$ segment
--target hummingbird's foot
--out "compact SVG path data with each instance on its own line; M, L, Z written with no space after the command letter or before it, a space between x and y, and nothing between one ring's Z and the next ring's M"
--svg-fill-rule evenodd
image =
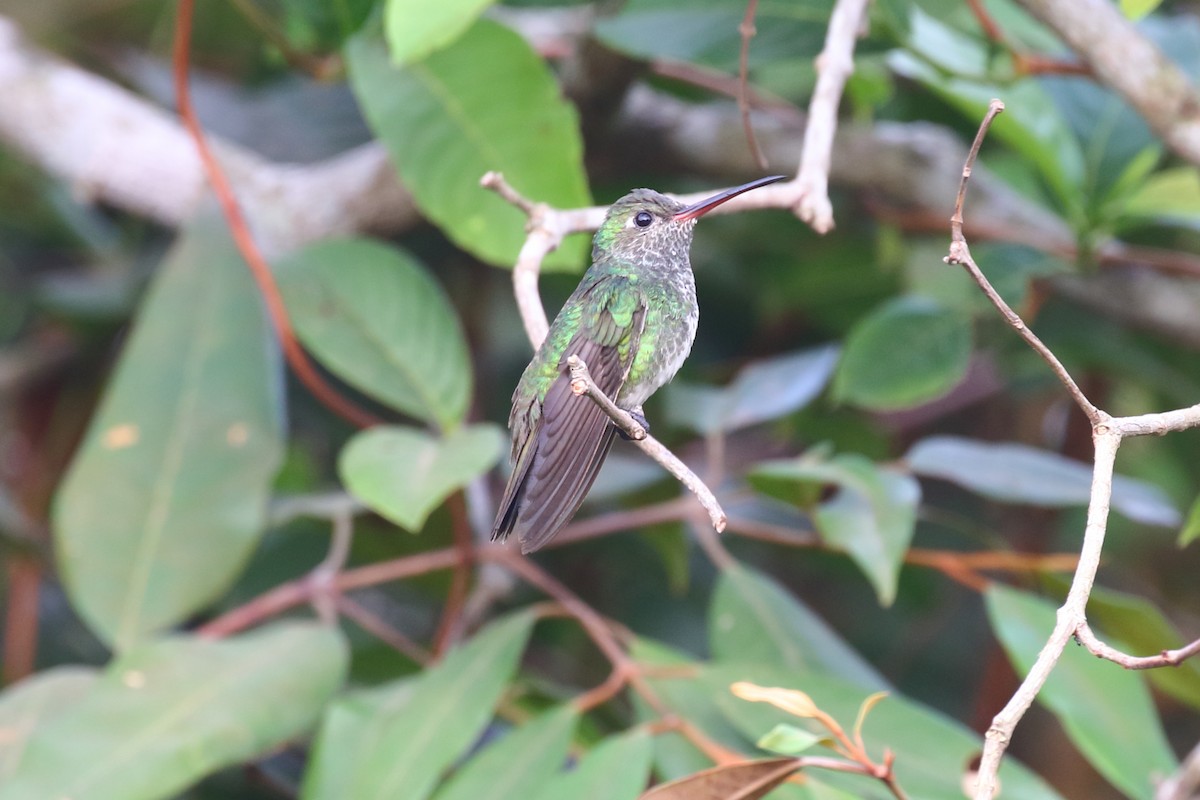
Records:
M644 415L640 406L635 409L624 409L642 428L648 434L650 430L649 424ZM627 441L633 440L625 431L618 427L617 432L621 438Z

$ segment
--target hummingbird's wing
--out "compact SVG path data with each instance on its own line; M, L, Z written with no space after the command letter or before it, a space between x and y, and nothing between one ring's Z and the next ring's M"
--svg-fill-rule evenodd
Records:
M590 287L578 330L562 351L557 366L557 374L540 403L535 396L526 410L514 409L514 469L502 500L491 538L500 540L515 532L525 554L543 546L572 518L591 486L610 447L615 430L606 414L591 400L573 393L567 359L576 354L586 363L595 385L611 399L615 399L626 379L644 325L645 309L638 292L621 293L610 283L624 280L613 275Z

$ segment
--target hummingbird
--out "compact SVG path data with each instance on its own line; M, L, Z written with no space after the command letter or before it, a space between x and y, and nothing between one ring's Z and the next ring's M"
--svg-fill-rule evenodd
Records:
M642 404L676 374L690 352L696 334L699 310L689 252L697 219L735 196L785 178L777 175L730 188L689 206L650 189L635 189L612 204L594 238L591 265L554 320L514 390L510 417L512 470L490 537L502 541L515 532L523 553L531 553L546 544L573 517L593 483L608 452L617 429L597 403L572 391L568 360L573 354L585 362L596 386L618 406L643 422Z

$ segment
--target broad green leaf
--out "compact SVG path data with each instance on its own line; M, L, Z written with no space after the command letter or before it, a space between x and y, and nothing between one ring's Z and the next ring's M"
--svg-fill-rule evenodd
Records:
M353 89L373 130L385 144L403 180L421 210L461 248L486 261L511 267L526 236L524 215L478 183L486 171L501 171L509 183L527 198L561 208L591 205L582 160L582 142L574 110L563 98L547 66L516 33L483 18L452 44L419 62L398 69L391 63L382 38L374 33L359 34L345 50ZM545 268L578 270L588 249L583 236L572 236L545 260Z
M396 247L365 239L325 240L287 258L277 270L281 290L301 342L331 371L365 393L412 416L448 429L462 423L471 395L471 369L463 332L453 308L441 287L417 261Z
M955 386L965 375L972 347L971 319L960 313L945 309L923 298L903 297L888 303L861 320L849 334L833 383L833 397L872 410L895 410L913 407L942 396Z
M1037 699L1054 713L1077 748L1105 778L1131 798L1153 798L1156 778L1172 773L1177 765L1142 676L1100 659L1069 643ZM1039 598L994 583L984 594L990 622L1017 671L1027 674L1055 624L1056 611L1053 605ZM883 711L882 707L872 715L872 721Z
M347 659L346 646L337 630L310 623L284 622L223 642L180 636L146 643L116 658L79 701L36 728L17 771L0 789L2 800L45 800L52 797L93 800L152 800L173 796L205 775L252 758L309 730L343 678Z
M1200 538L1200 495L1193 502L1189 510L1179 535L1178 543L1181 548L1185 547Z
M757 747L784 755L796 755L815 746L823 740L822 736L787 723L779 723L757 741Z
M411 428L396 426L378 426L359 433L346 445L339 459L339 475L347 489L376 512L410 531L419 532L430 513L455 491L494 465L502 450L503 435L497 426L488 424L466 426L440 437Z
M720 573L709 614L709 634L712 653L716 660L750 660L774 664L807 674L814 671L835 674L862 687L866 693L889 689L889 684L869 664L809 609L779 586L774 580L743 565L735 565Z
M709 798L713 800L758 800L786 781L799 767L799 762L793 758L773 758L722 765L657 786L643 795L639 800L699 800Z
M644 728L637 728L625 733L608 737L586 755L575 769L547 781L533 797L540 800L637 800L649 780L654 740Z
M945 23L913 7L911 33L908 44L912 52L894 51L888 62L902 76L919 82L957 108L975 125L981 120L991 100L1002 97L1007 109L995 119L990 133L1036 166L1069 218L1078 218L1082 207L1085 166L1082 148L1063 116L1038 80L1029 78L1006 82L990 77L992 57L986 44L956 31Z
M386 0L384 7L385 34L394 62L401 65L420 60L436 50L452 42L465 31L494 0L442 0L432 3L421 0Z
M1162 651L1183 646L1185 641L1160 610L1150 601L1141 597L1093 586L1088 605L1088 616L1099 629L1101 637L1113 637L1118 641L1111 644L1136 655L1156 655ZM1200 708L1200 662L1192 658L1173 668L1146 670L1143 674L1161 690L1196 708Z
M82 699L91 688L97 676L97 670L85 667L57 667L33 675L7 688L0 696L0 787L17 773L29 741L37 729L70 709Z
M925 800L962 800L962 775L982 747L981 737L963 725L930 708L894 693L872 710L862 731L868 753L878 761L886 749L895 753L895 772L899 783L909 797ZM799 676L793 670L760 662L728 662L706 666L695 680L712 693L726 717L744 735L756 739L779 723L794 725L822 736L828 732L813 721L803 721L766 703L749 702L735 697L728 689L735 682L745 680L764 686L801 690L810 696L817 706L837 720L847 731L852 730L859 708L870 692L836 674L807 673ZM1013 759L1006 758L1000 773L1005 796L1025 800L1049 800L1059 796L1044 782ZM820 780L850 792L856 797L890 797L875 780L820 771Z
M1123 210L1127 219L1173 224L1200 228L1200 170L1191 166L1165 169L1149 177L1128 200Z
M1050 507L1087 505L1090 493L1092 467L1051 452L1013 443L997 444L948 436L933 436L917 442L905 456L905 461L915 474L949 481L996 500ZM1119 475L1114 477L1112 488L1112 507L1129 519L1149 525L1173 527L1181 523L1180 513L1162 490L1152 484Z
M838 360L838 347L829 345L757 361L743 368L729 385L722 388L674 383L669 388L668 419L672 424L689 428L703 434L732 431L789 414L807 405L824 389Z
M490 745L481 753L471 758L435 796L435 800L478 800L483 797L492 800L527 800L557 775L566 761L573 733L578 721L578 712L569 704L540 716L505 734L501 740Z
M534 621L533 614L518 613L493 623L411 683L402 684L403 697L362 714L351 713L325 719L301 796L307 800L419 800L429 796L442 774L471 746L493 715L494 708L516 668ZM364 735L346 735L356 717ZM361 700L353 700L353 709L362 709Z
M860 454L838 454L826 460L808 457L760 463L751 474L751 482L761 486L766 480L774 489L779 483L794 482L804 484L833 485L838 490L831 499L820 503L812 512L815 523L823 539L831 545L848 553L865 573L874 586L882 604L887 605L894 600L899 572L915 529L916 513L920 498L920 485L911 475L878 466Z
M223 223L206 216L190 226L169 253L147 295L97 413L55 499L53 515L57 561L74 607L102 639L123 651L151 632L177 624L221 595L237 577L263 531L270 485L282 457L281 365L264 317L260 296Z
M656 672L650 669L644 678L667 706L696 725L711 739L729 749L750 753L752 744L727 722L715 703L713 694L694 678L700 667L691 656L654 640L636 638L630 649L631 656L641 665L669 668ZM655 773L664 780L683 777L711 766L712 761L679 734L667 732L654 738ZM634 694L633 699L639 722L649 723L659 719L659 714Z
M669 0L631 0L622 5L620 14L596 22L595 33L608 46L641 59L668 59L698 63L719 70L736 73L742 41L737 29L745 13L745 4L734 0L706 0L702 2L680 3ZM811 60L821 50L830 12L829 4L820 0L767 0L758 5L755 19L757 32L748 54L751 67L766 65L788 58L804 57Z

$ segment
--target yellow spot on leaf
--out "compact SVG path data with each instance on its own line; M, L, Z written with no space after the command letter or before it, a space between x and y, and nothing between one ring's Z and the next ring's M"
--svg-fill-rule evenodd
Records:
M797 690L761 687L749 682L738 682L731 685L730 690L736 696L747 701L758 702L766 702L796 716L805 718L819 716L821 712L809 696L805 693Z
M132 689L138 689L144 687L146 682L146 677L143 672L136 670L132 670L122 674L122 681L125 686Z
M249 440L249 430L247 425L243 423L234 423L227 429L226 436L226 440L228 444L234 447L241 447Z
M140 437L140 432L137 426L129 423L124 423L109 428L104 434L102 440L104 447L113 450L125 449L136 444Z

